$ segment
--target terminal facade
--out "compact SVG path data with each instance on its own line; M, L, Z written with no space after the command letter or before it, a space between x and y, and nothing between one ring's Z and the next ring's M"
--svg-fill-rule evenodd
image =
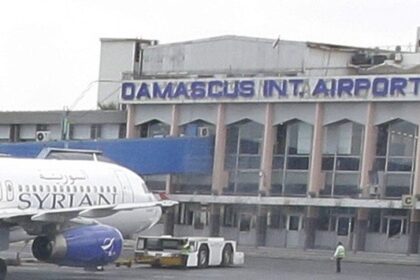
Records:
M420 191L420 150L418 145L419 106L420 54L414 51L367 49L335 45L229 36L201 40L159 45L156 41L136 40L102 39L100 79L106 81L99 86L99 103L114 102L127 110L127 137L158 137L207 136L214 137L214 159L212 174L184 174L168 175L149 183L150 187L158 186L181 203L175 211L168 211L163 224L150 232L180 235L219 235L235 239L243 245L308 248L333 248L339 240L354 250L418 253L420 213L415 201Z
M181 203L175 208L166 212L161 223L149 230L150 234L199 235L222 236L237 240L242 245L296 248L333 248L339 240L349 249L357 251L401 252L418 253L420 230L420 178L420 149L418 141L420 98L420 50L405 51L398 47L392 50L372 49L337 45L231 36L161 45L155 40L130 39L102 39L98 94L98 101L103 108L117 108L121 110L90 112L92 116L73 120L72 126L85 125L84 138L138 138L207 137L212 139L213 168L207 172L145 175L150 190L164 193ZM32 131L36 132L43 120L33 121L46 112L33 112L30 117L16 121L1 118L5 141L13 126L24 128L30 118ZM94 134L101 126L101 135Z

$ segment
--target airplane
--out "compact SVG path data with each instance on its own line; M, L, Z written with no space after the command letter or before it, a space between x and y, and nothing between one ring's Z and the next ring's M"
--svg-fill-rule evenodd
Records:
M75 160L32 159L0 157L0 251L7 250L10 243L32 240L32 253L38 260L63 266L80 267L92 269L111 263L119 257L123 247L123 237L149 228L158 222L162 213L162 208L176 205L177 201L165 200L158 200L147 188L143 179L131 170L113 163L98 161ZM7 266L4 259L0 259L0 280L5 280L7 272Z

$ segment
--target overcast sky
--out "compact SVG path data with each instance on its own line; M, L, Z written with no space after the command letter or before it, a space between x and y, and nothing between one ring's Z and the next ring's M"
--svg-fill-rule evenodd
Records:
M100 47L99 39L103 37L156 39L163 43L173 42L231 34L275 39L279 36L283 39L291 40L323 42L367 47L405 45L414 44L417 26L420 26L420 0L395 1L385 0L301 0L177 0L1 0L0 8L0 111L23 110L60 110L65 106L71 106L86 89L90 83L98 79ZM89 90L74 109L96 109L97 90L96 85Z

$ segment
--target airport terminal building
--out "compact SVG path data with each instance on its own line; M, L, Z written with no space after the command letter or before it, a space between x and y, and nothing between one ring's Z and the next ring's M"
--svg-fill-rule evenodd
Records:
M155 41L120 39L102 39L100 76L99 103L115 102L127 110L127 137L213 137L213 170L208 174L175 174L147 179L152 189L165 190L172 198L181 202L177 209L166 213L165 222L150 232L183 235L219 235L236 239L241 244L264 246L309 248L332 248L339 240L354 250L418 253L420 204L415 203L420 191L418 127L420 123L420 53L413 51L370 49L336 45L230 36L161 45Z
M166 211L162 222L147 232L153 234L200 235L222 236L238 240L242 245L296 248L334 248L338 240L354 250L419 253L420 221L420 148L418 139L420 120L420 56L418 39L416 50L406 51L398 47L392 50L362 48L337 45L231 36L213 38L162 45L153 40L131 39L101 39L101 58L97 101L105 108L117 107L119 111L93 111L92 121L81 117L84 138L101 139L103 134L110 138L153 138L164 139L190 137L207 138L211 140L212 167L205 171L145 175L150 190L164 193L181 203L174 209ZM8 120L1 122L5 137L12 135ZM18 128L27 126L29 117L12 124ZM113 117L101 120L100 114ZM31 130L38 129L32 121ZM71 125L78 126L77 118Z

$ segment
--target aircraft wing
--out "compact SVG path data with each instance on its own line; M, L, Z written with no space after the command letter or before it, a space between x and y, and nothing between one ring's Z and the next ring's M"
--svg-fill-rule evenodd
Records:
M13 222L26 217L35 222L58 223L64 223L75 218L90 218L92 219L104 217L112 215L120 211L128 211L156 206L165 207L170 207L176 205L177 201L165 200L157 201L134 203L92 206L61 209L48 209L44 210L28 209L23 210L17 209L6 209L0 210L0 220L4 220Z

